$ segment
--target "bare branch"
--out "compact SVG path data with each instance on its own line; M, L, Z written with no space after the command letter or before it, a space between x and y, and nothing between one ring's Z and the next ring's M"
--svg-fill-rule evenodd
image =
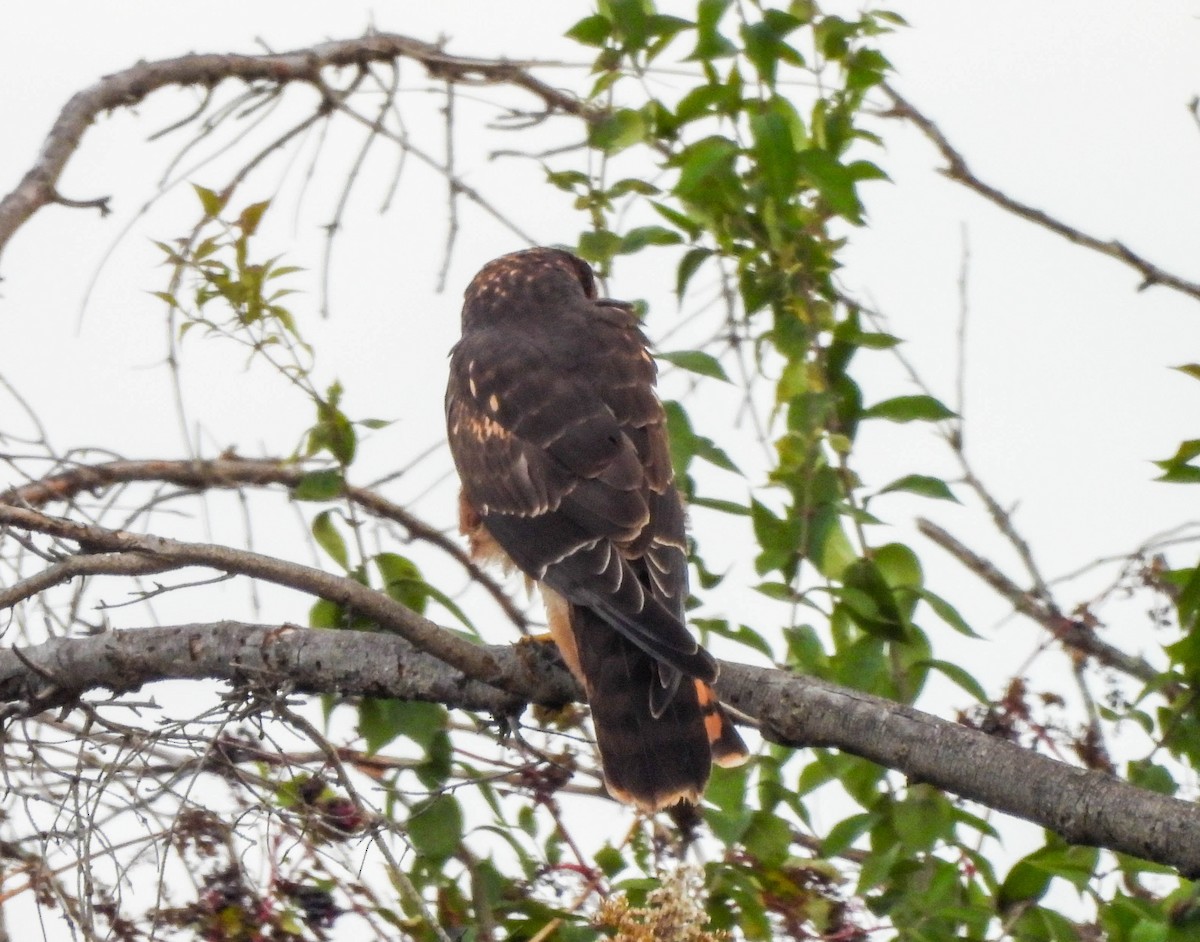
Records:
M1066 646L1096 658L1101 663L1130 675L1146 683L1158 681L1161 677L1161 672L1144 660L1132 656L1098 638L1094 632L1086 626L1061 614L1037 594L1024 590L1010 579L993 564L977 554L940 527L926 519L919 519L918 526L920 532L943 548L1010 602L1014 609L1043 626L1058 640Z
M936 124L887 84L883 83L880 88L891 98L892 106L886 116L909 120L935 145L949 165L941 171L946 177L967 187L1007 211L1059 235L1073 243L1114 259L1136 270L1143 278L1139 291L1161 284L1200 301L1200 283L1187 280L1158 267L1117 240L1105 241L1083 232L1038 209L1018 201L982 180L971 171L962 155L949 141Z
M257 553L211 544L191 543L95 526L44 514L25 508L0 505L0 525L76 542L86 551L142 554L154 560L179 567L200 566L261 579L321 597L374 620L381 629L399 634L418 648L461 670L464 674L490 683L501 679L497 665L487 650L424 618L388 596L347 577Z
M1115 777L1056 761L1006 741L936 718L918 710L812 678L791 676L781 671L724 663L717 693L736 708L760 719L766 739L788 746L832 746L905 773L913 781L927 783L1051 829L1070 843L1108 848L1167 864L1192 877L1200 871L1200 806L1139 789Z
M1102 846L1175 867L1188 878L1200 874L1200 806L1140 789L1111 776L1070 766L1003 740L878 697L774 669L724 662L717 693L735 708L758 719L767 740L791 747L834 747L900 771L908 776L1052 829L1074 844ZM214 624L128 630L75 639L54 639L16 651L0 650L0 699L41 709L67 704L84 691L101 688L128 691L153 680L210 678L275 685L287 680L299 691L424 700L493 713L511 713L527 702L553 705L579 698L582 693L562 664L544 655L542 645L523 644L482 649L498 668L495 679L508 693L474 680L389 634L222 622ZM47 693L47 677L53 678L57 688Z
M233 456L207 461L171 460L122 460L92 465L83 465L0 492L0 503L38 508L55 501L69 502L83 492L96 492L117 484L132 482L164 482L196 490L279 484L292 489L312 470L296 463L273 459L246 459ZM528 627L528 621L499 584L476 564L459 545L443 533L396 504L365 488L347 487L344 496L375 515L399 524L415 539L430 543L448 554L466 570L469 576L491 595L512 623L524 632Z
M54 586L66 583L80 576L97 575L148 575L176 568L175 564L136 554L103 554L70 556L35 575L19 582L0 592L0 609L9 608Z
M75 94L64 107L50 131L38 157L17 187L0 201L0 254L16 231L46 204L65 202L56 189L65 167L98 114L136 105L156 90L173 85L211 88L228 78L285 85L299 82L321 87L321 70L410 58L422 64L431 76L450 83L500 84L518 87L537 97L548 111L558 111L592 121L600 114L576 97L537 79L529 69L545 63L492 60L450 55L438 46L412 38L389 33L375 33L356 39L333 41L286 53L257 55L205 54L141 63L106 77ZM101 206L101 201L89 201L84 205Z

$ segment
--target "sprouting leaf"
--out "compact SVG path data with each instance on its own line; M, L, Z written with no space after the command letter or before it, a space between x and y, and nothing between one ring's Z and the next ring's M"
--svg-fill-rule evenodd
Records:
M271 202L267 200L251 204L242 210L236 223L246 236L254 235L266 210Z
M228 195L224 196L218 195L215 191L193 183L193 188L199 199L206 216L216 218L222 211L228 199Z

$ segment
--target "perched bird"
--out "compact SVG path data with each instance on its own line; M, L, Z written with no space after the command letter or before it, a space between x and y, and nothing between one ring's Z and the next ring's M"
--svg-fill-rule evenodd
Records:
M650 812L682 801L699 802L713 764L736 765L747 759L746 747L712 691L718 665L686 628L684 607L688 592L684 509L674 482L663 408L654 391L656 368L630 303L598 298L593 272L584 261L561 249L535 248L503 256L486 264L466 288L461 338L452 350L446 407L450 448L461 480L460 525L476 559L497 559L515 566L540 586L553 639L587 693L609 793Z

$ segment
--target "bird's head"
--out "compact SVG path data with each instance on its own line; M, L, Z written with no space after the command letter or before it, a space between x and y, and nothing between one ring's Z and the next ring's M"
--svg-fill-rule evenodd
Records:
M597 298L595 278L590 265L567 251L545 247L537 247L504 255L487 263L472 280L466 290L463 317L464 328L502 319L511 320L560 311Z

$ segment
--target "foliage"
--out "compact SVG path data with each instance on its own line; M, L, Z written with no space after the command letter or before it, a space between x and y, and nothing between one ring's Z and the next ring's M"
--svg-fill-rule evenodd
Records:
M1200 566L1171 569L1159 558L1134 557L1121 587L1146 593L1172 637L1169 672L1145 688L1128 678L1111 681L1106 699L1075 712L1055 693L996 679L954 662L946 645L979 631L930 584L920 557L890 526L888 494L958 502L974 484L935 477L918 465L883 487L867 488L857 466L859 432L871 423L897 423L914 436L939 429L952 453L962 432L955 412L927 389L866 403L856 375L896 353L899 341L838 285L839 256L848 234L867 223L870 187L886 185L886 156L867 109L891 67L882 50L901 18L882 9L838 17L807 1L778 5L699 0L693 19L661 13L651 0L603 0L566 33L593 57L586 159L571 151L543 156L547 190L569 194L583 221L572 247L607 277L634 256L669 259L682 322L703 284L721 284L726 304L709 334L660 356L664 371L687 375L685 392L667 404L674 465L695 514L715 514L754 548L755 591L769 617L748 626L731 610L695 622L731 658L767 662L910 705L938 678L969 699L959 721L1161 792L1194 794L1189 774L1200 762L1192 693L1200 679ZM574 814L591 815L602 799L583 709L539 711L545 737L511 717L462 717L441 705L370 698L348 705L325 696L321 729L286 692L248 688L241 708L203 750L225 778L222 803L239 816L236 828L215 811L184 810L167 830L173 852L195 873L193 900L132 917L113 900L96 907L116 938L141 939L165 929L204 940L329 939L354 919L377 935L419 939L837 939L1174 941L1195 937L1200 916L1192 884L1141 860L1066 844L1048 832L1040 846L1012 860L989 812L845 753L765 745L749 767L716 770L704 805L694 818L624 821L598 849L580 847ZM326 565L475 637L471 610L413 554L372 538L351 487L379 420L350 418L345 405L354 377L324 381L286 286L298 269L258 254L259 227L274 209L266 200L236 208L231 192L196 187L202 214L190 237L161 245L171 276L162 292L178 358L202 338L222 341L285 380L313 415L290 456L307 470L289 490ZM742 392L769 461L745 460L694 404L718 385ZM311 608L312 628L369 630L371 623L326 598ZM1195 483L1200 445L1187 441L1161 465L1166 481ZM667 63L688 68L683 86L655 97L645 78ZM717 589L723 579L699 545L692 556L698 592ZM390 887L385 893L356 878L353 861L368 858ZM1097 616L1085 606L1066 620L1092 629ZM1079 655L1077 679L1085 694L1092 665ZM648 323L660 329L669 313L653 310ZM282 728L298 739L263 744ZM332 746L350 728L353 747Z

